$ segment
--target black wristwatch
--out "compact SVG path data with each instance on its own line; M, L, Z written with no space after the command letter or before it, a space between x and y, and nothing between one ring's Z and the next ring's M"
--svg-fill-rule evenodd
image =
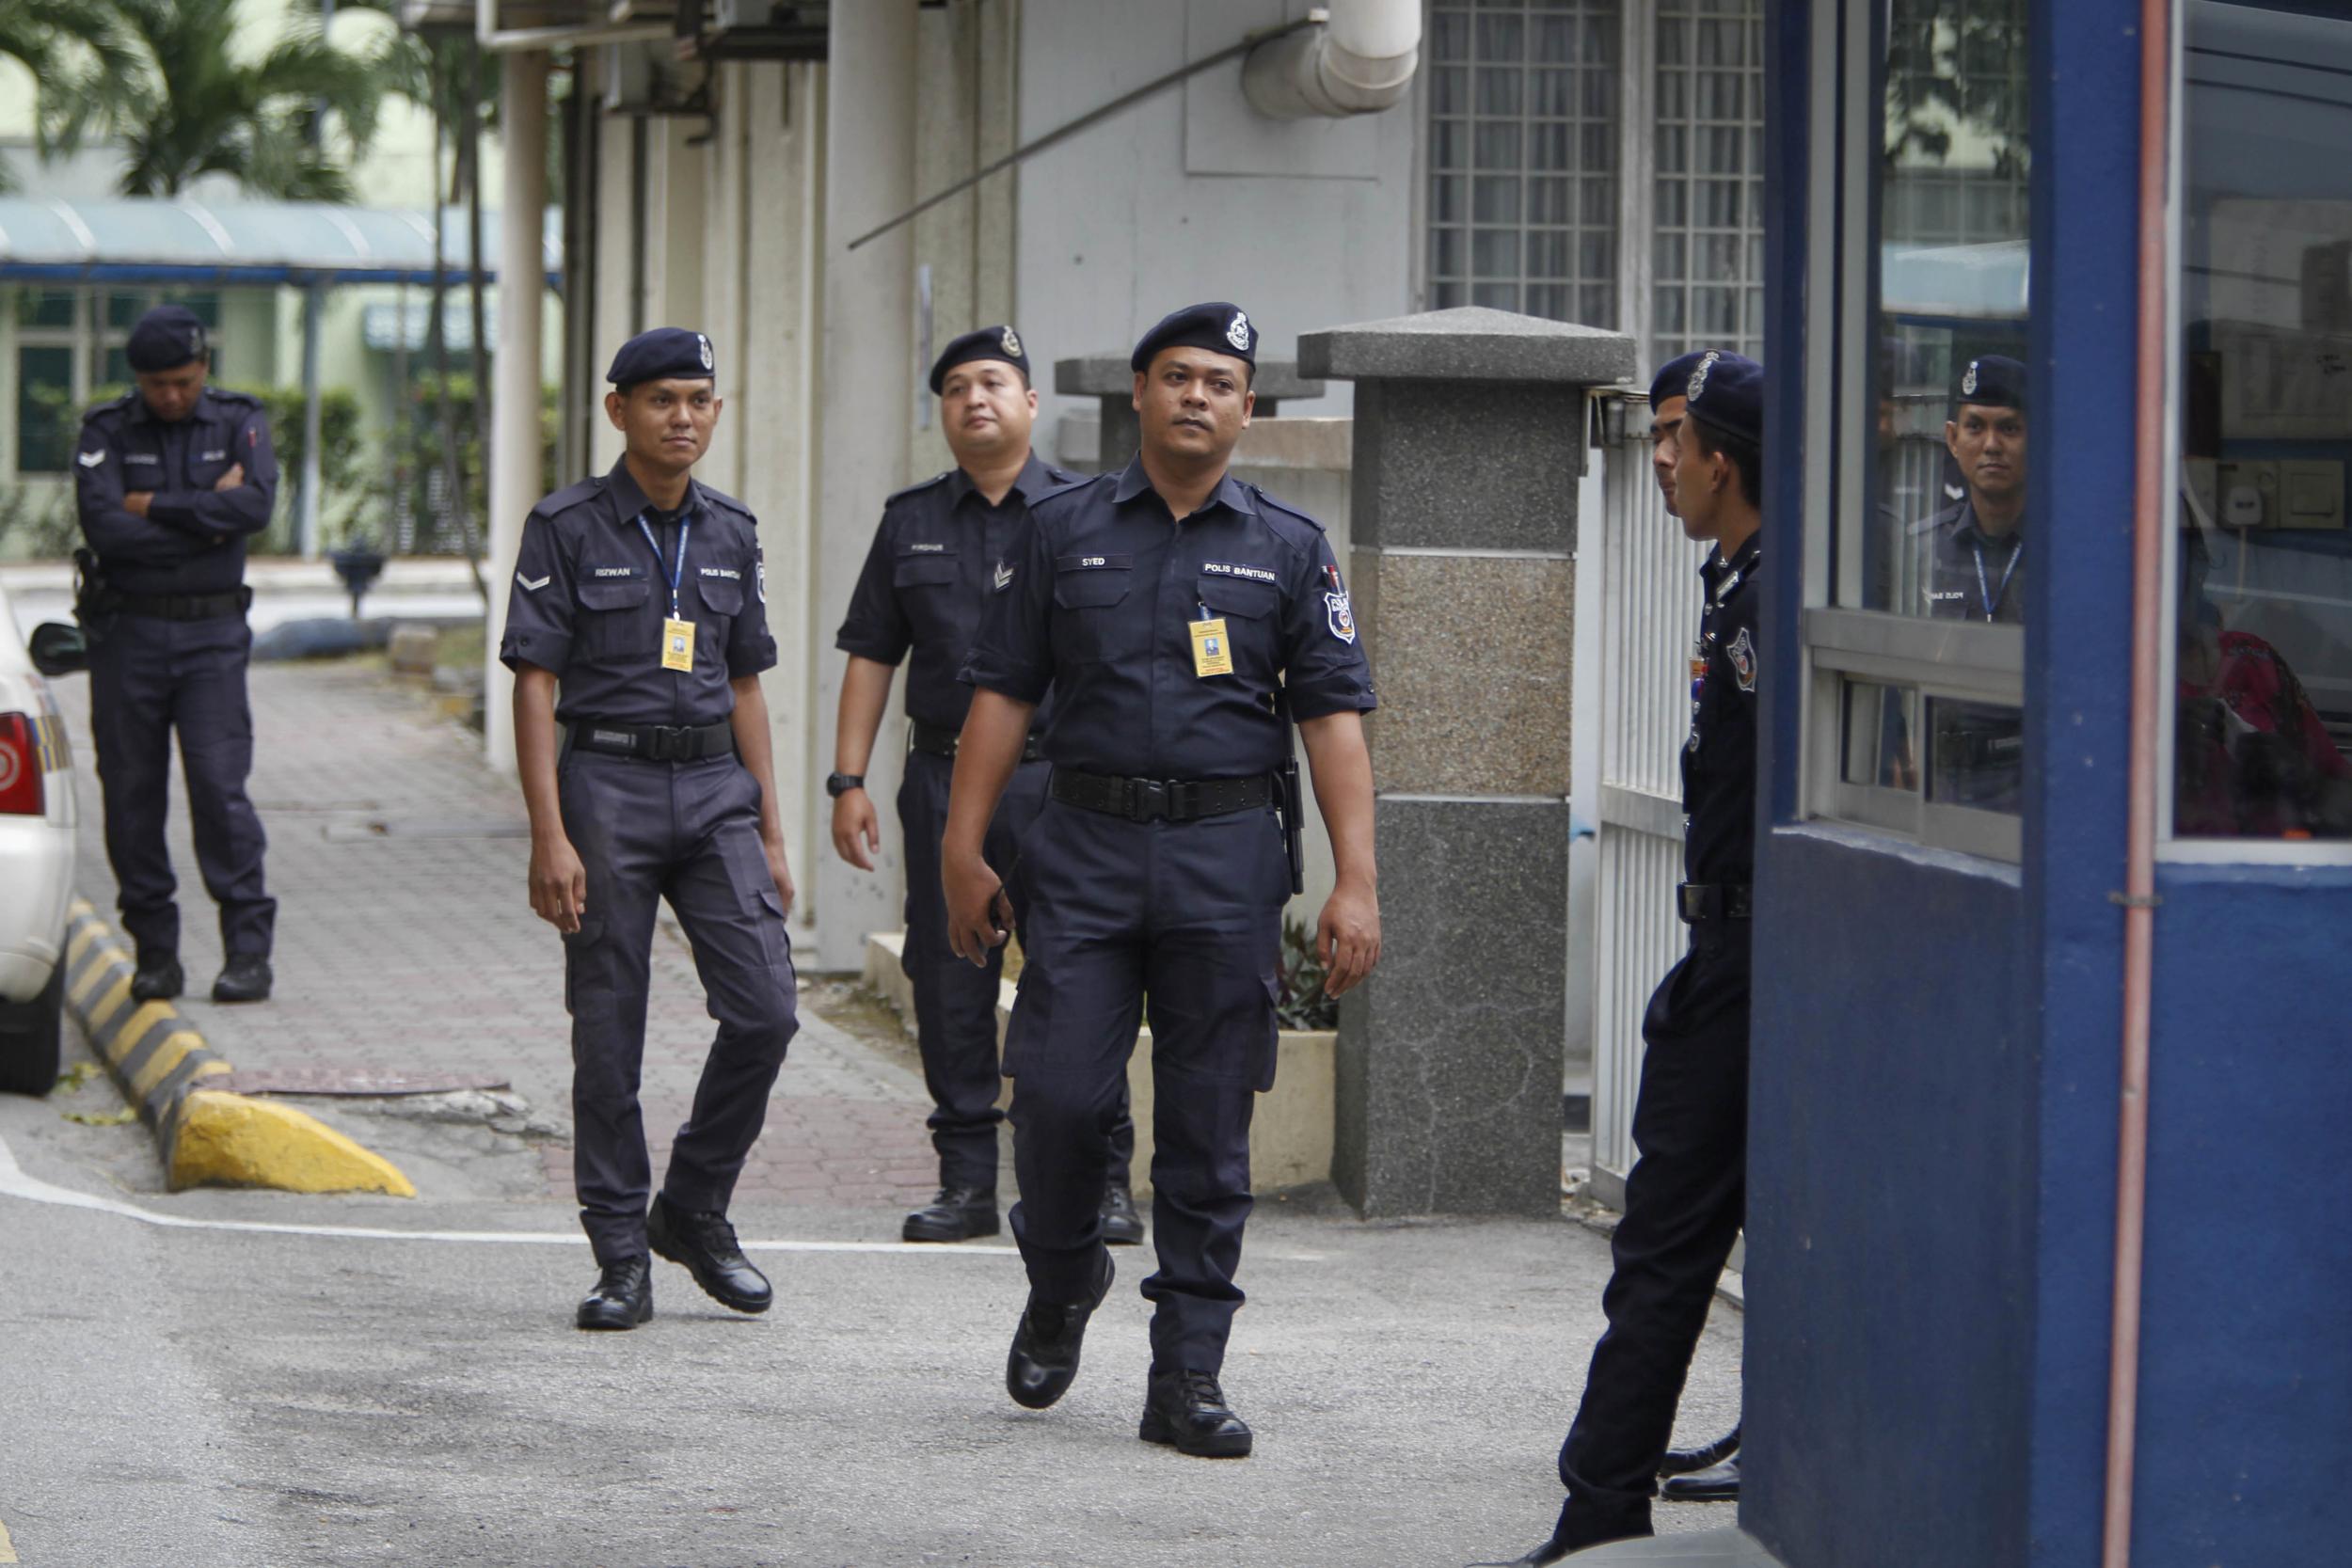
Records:
M850 790L865 788L865 779L863 775L857 775L834 772L828 774L825 783L826 794L835 800Z

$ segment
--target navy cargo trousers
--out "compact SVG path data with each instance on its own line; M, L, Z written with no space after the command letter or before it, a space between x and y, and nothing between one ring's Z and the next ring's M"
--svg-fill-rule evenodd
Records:
M1290 890L1280 826L1271 808L1181 822L1136 822L1050 800L1021 843L1015 873L1026 904L1025 963L1004 1068L1015 1081L1011 1113L1020 1198L1010 1216L1033 1291L1044 1301L1084 1301L1099 1276L1101 1240L1100 1201L1126 1078L1148 993L1153 1075L1152 1233L1159 1269L1140 1288L1156 1306L1151 1328L1154 1370L1218 1371L1242 1291L1233 1283L1251 1199L1248 1136L1255 1094L1273 1084L1281 911Z
M717 1029L687 1121L677 1132L661 1191L681 1210L723 1212L764 1123L768 1099L798 1026L796 985L785 911L758 835L759 784L733 754L689 763L660 763L574 751L559 766L560 800L565 831L586 868L586 903L579 931L564 937L574 1063L575 1177L582 1221L600 1266L643 1254L652 1176L639 1100L653 934L658 902L666 897L686 933Z
M1612 1240L1613 1271L1602 1299L1609 1326L1594 1351L1581 1403L1560 1453L1559 1475L1571 1494L1608 1509L1634 1505L1653 1495L1658 1464L1667 1449L1679 1396L1719 1279L1744 1220L1750 1022L1750 927L1746 921L1710 921L1692 927L1691 949L1655 990L1643 1022L1645 1047L1632 1131L1639 1156L1628 1180L1626 1212Z
M1004 949L992 949L984 969L957 957L950 946L940 867L954 759L910 751L898 798L906 867L905 938L901 967L912 984L925 1081L934 1107L928 1123L939 1160L941 1186L993 1189L997 1182L1000 1076L996 1013ZM1032 761L1020 766L1008 784L984 841L984 856L1015 902L1015 926L1026 931L1026 899L1013 872L1017 845L1044 807L1049 765ZM1112 1174L1123 1182L1132 1163L1135 1136L1122 1088L1120 1117L1111 1131Z
M104 810L104 843L118 884L120 918L141 958L176 955L181 935L175 879L166 838L172 736L177 731L195 849L205 887L217 905L224 955L269 955L277 903L264 891L264 832L246 789L253 754L253 726L246 684L251 632L241 613L183 622L119 612L105 619L90 640L93 740Z

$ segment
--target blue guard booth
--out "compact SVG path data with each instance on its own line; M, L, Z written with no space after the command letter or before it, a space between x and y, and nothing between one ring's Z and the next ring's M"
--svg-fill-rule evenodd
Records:
M1757 865L1742 1560L1803 1568L2310 1568L2352 1560L2352 6L2155 0L1794 0L1768 7L1772 204L1763 791Z

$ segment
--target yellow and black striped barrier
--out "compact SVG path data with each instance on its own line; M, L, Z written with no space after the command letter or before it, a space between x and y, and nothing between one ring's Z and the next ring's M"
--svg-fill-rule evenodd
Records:
M230 1065L209 1050L197 1027L167 1001L136 1001L129 994L135 964L121 939L85 899L73 901L68 926L66 1000L97 1053L157 1140L170 1190L201 1185L255 1186L299 1192L369 1191L413 1197L416 1188L395 1165L292 1106L205 1085L230 1073Z

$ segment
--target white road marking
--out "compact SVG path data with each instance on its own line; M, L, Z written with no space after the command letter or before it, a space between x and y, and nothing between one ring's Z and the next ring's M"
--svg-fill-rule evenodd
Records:
M578 1232L428 1230L206 1219L158 1212L120 1200L59 1187L29 1176L17 1164L4 1137L0 1139L0 1197L93 1211L160 1227L383 1241L584 1246L587 1239ZM745 1251L993 1257L1018 1257L1017 1248L1001 1245L946 1245L906 1243L755 1240L741 1243Z

